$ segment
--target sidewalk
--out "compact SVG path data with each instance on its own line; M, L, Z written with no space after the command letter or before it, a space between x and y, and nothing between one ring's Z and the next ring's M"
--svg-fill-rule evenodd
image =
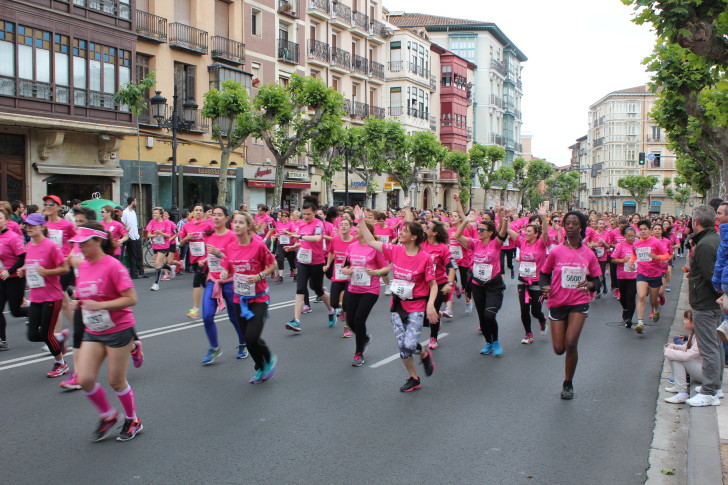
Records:
M654 434L649 456L649 465L646 483L650 485L675 484L703 484L718 485L724 483L721 461L721 450L725 450L725 464L728 465L728 403L722 402L720 406L712 406L700 408L666 403L664 399L672 395L663 389L669 385L667 378L671 377L670 367L665 362L659 385ZM684 310L688 309L688 281L683 277L677 308L667 342L672 344L672 336L684 333L682 318ZM691 396L695 394L695 384L690 385Z

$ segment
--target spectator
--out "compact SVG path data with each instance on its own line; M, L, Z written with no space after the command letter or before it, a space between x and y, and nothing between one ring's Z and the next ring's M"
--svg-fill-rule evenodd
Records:
M23 223L25 216L25 204L19 200L15 200L11 202L12 209L11 220L19 224Z
M34 213L38 213L39 211L39 206L34 204L31 204L26 206L26 217Z
M715 329L720 325L721 313L720 307L716 301L719 295L713 288L712 279L720 238L713 227L716 221L716 211L710 206L700 206L694 210L692 220L694 234L692 238L693 249L689 266L689 301L692 311L695 336L700 342L700 354L703 359L702 369L703 382L698 394L685 401L692 406L716 406L720 404L718 393L721 389L724 355Z
M127 255L129 259L130 275L133 280L139 277L146 278L143 265L141 240L139 232L137 214L135 211L137 200L133 197L127 197L127 208L123 210L121 222L123 223L127 231L129 238L125 244Z
M74 210L81 207L81 201L78 199L73 199L68 202L69 209L67 213L65 214L64 218L69 221L75 224L74 214Z
M668 392L675 393L675 395L665 399L666 402L676 404L685 403L689 396L687 380L687 375L690 375L691 382L702 382L702 365L703 361L698 348L698 342L695 337L694 326L692 319L692 311L689 309L684 311L684 317L683 321L685 329L690 331L686 342L682 344L669 344L665 346L664 352L664 356L670 365L674 381L674 385L665 389Z

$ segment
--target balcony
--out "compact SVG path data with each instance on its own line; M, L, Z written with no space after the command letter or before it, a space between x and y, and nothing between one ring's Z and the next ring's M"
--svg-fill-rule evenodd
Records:
M295 64L299 64L299 45L295 43L281 39L279 39L278 46L278 60L284 62Z
M82 7L126 20L131 20L131 13L130 4L128 1L110 0L73 0L73 5Z
M370 22L370 33L384 40L387 36L386 33L386 26L381 22L377 20L372 19Z
M299 11L299 4L298 0L278 0L278 13L283 14L289 17L294 18L300 18Z
M593 144L594 148L602 146L604 143L604 139L603 137L601 138L595 139Z
M208 54L208 34L207 32L185 24L175 22L169 25L171 32L169 42L170 47L176 48L190 52L201 54Z
M136 31L138 36L151 41L163 43L167 41L167 19L150 13L139 10L137 10L136 27Z
M503 136L497 133L492 132L490 136L490 141L491 143L496 145L503 146L505 145L505 140Z
M428 119L429 115L428 111L410 107L410 108L406 109L409 116L426 120Z
M405 61L399 60L401 61L390 61L388 67L390 72L401 72L405 70L406 61Z
M352 107L351 100L347 99L345 99L342 108L345 113L347 117L351 115L352 111Z
M490 99L490 105L496 106L498 108L503 109L504 107L503 100L501 97L494 94L491 94Z
M601 187L597 187L592 189L592 195L602 195L602 189Z
M416 74L422 77L429 79L430 75L430 73L429 69L425 69L424 66L413 63L409 63L409 64L408 68L411 73Z
M522 83L521 79L518 79L516 83L517 88L520 90L522 90Z
M368 62L367 58L352 53L352 62L351 67L354 72L360 73L364 75L368 75Z
M506 76L507 71L506 66L504 62L495 60L496 59L491 59L490 70L494 70L503 76Z
M467 133L466 137L467 141L472 141L473 137L473 130L472 126L467 126Z
M337 67L348 70L351 69L351 56L349 52L334 46L331 50L331 63L333 68Z
M521 118L522 120L522 112L520 110L516 109L514 111L515 118L520 120Z
M351 25L352 23L352 11L350 7L338 1L334 0L332 3L331 13L332 23Z
M216 60L229 61L238 64L245 64L245 45L241 42L236 41L220 36L214 36L211 38L212 42L212 46L211 57Z
M522 153L523 149L522 145L520 142L516 142L514 146L515 151L518 152Z
M384 80L384 65L370 60L370 76L380 80Z
M429 120L430 122L430 130L434 132L438 131L437 130L437 118L433 117L435 116L430 116Z
M370 111L370 115L375 118L382 119L384 119L386 115L386 110L383 108L375 106L371 106Z
M458 180L458 177L456 172L452 170L449 170L443 169L439 171L439 180L441 181L450 182L454 182Z
M369 18L365 13L355 10L354 9L352 19L353 17L353 22L352 27L357 28L363 32L368 33L369 31Z
M393 107L389 107L389 116L394 117L398 117L402 115L404 111L404 107L400 106L391 106Z
M329 44L313 39L309 39L308 43L307 58L312 60L316 60L328 63L330 58L329 53Z
M352 116L362 119L366 119L369 115L369 105L365 103L354 101L353 104L353 111Z
M330 6L328 0L308 0L308 8L310 12L309 15L320 16L315 13L320 13L325 14L324 18L327 18L330 13Z

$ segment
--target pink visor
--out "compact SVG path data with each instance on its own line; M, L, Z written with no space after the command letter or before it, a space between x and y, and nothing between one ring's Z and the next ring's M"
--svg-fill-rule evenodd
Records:
M107 232L84 227L76 228L76 234L68 241L74 243L80 243L85 242L92 238L97 237L104 239L108 239L108 234Z

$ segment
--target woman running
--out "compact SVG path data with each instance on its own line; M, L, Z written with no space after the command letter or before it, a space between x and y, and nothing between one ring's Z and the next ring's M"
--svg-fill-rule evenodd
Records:
M25 278L18 275L17 271L25 265L26 252L23 237L8 228L6 223L11 219L5 208L0 213L0 351L5 351L9 349L6 332L6 320L4 315L6 303L9 303L10 312L15 318L28 317L28 312L27 308L22 307L26 282Z
M506 237L501 248L500 261L500 270L502 275L505 275L506 264L510 272L510 278L514 280L515 276L513 262L516 252L516 245L515 240L507 236ZM510 216L507 221L509 226L514 216Z
M155 273L155 281L151 288L151 292L159 290L159 284L162 274L162 269L171 269L166 262L166 258L170 245L170 240L173 235L167 223L163 218L163 209L159 207L152 208L152 217L145 229L146 237L152 240L152 248L154 253Z
M652 235L657 241L661 243L665 251L670 257L668 260L662 261L662 285L659 290L658 297L660 306L665 305L665 290L666 284L665 282L667 273L670 267L669 264L672 258L673 250L672 244L669 238L664 236L662 223L658 219L652 227Z
M392 289L391 319L400 355L409 376L404 385L400 387L400 392L411 392L421 388L421 381L417 374L412 355L419 353L426 375L431 376L435 367L431 351L422 348L418 340L426 315L430 323L438 323L439 316L434 306L438 291L435 279L434 267L430 255L421 249L420 245L426 240L426 236L420 224L412 221L405 222L399 238L400 245L384 244L376 240L363 219L363 211L358 207L354 209L357 219L361 221L357 227L363 233L363 238L370 247L383 254L385 260L390 262L392 276L391 291Z
M501 262L501 248L507 236L509 221L504 207L499 207L497 212L499 219L499 226L497 230L493 221L483 218L477 226L478 238L469 238L463 235L469 224L478 220L474 214L469 215L461 224L454 237L465 247L473 252L473 264L471 268L471 288L475 307L479 317L480 327L486 342L480 353L484 355L492 354L497 357L501 356L503 351L498 338L498 325L496 316L502 305L505 287L500 266ZM513 208L510 212L516 212Z
M167 252L166 262L170 269L166 271L165 275L162 278L163 281L167 281L176 276L177 267L181 267L181 262L176 260L178 245L178 241L177 224L171 220L169 212L165 210L163 213L163 218L168 228L163 232L168 232L172 234L168 251Z
M670 286L672 275L672 270L675 258L675 253L680 247L680 243L673 229L673 225L667 220L665 220L662 225L663 231L663 238L669 241L669 251L671 257L668 264L664 278L664 288L666 292L672 292ZM668 245L666 241L666 248Z
M31 239L27 246L24 266L15 271L21 279L24 275L30 289L28 297L30 304L28 312L28 340L32 342L44 342L54 358L54 366L46 375L51 378L60 377L69 372L69 367L63 358L70 336L70 329L64 329L60 332L53 333L63 301L63 294L60 282L60 276L67 273L69 269L60 247L53 241L45 236L47 231L45 218L38 214L32 214L25 220L25 231Z
M574 395L573 386L573 379L578 360L578 343L583 326L589 310L590 292L598 291L599 285L600 267L594 252L582 243L586 236L587 218L580 212L570 210L563 219L565 234L564 243L550 252L541 271L541 289L548 299L549 317L551 324L552 342L555 353L559 355L566 353L565 366L565 375L561 395L561 399L572 399Z
M633 245L636 238L636 233L634 228L625 224L623 230L623 241L617 244L612 253L612 263L614 264L619 290L619 300L623 310L622 315L622 319L626 328L631 328L633 324L633 318L636 306L636 301L637 289L636 285L637 271L637 266L635 262L630 262L634 254L634 250Z
M449 239L446 228L442 222L437 222L432 220L422 226L428 238L419 247L430 255L434 264L436 282L438 286L438 290L437 297L435 301L435 309L441 317L445 314L440 312L441 305L452 293L456 272L455 266L453 265L452 256L448 244ZM436 323L430 323L430 338L428 348L433 351L439 347L438 340L440 325L439 321ZM447 317L452 318L452 313Z
M606 275L606 268L608 257L609 246L608 241L609 233L606 229L606 224L604 219L598 219L596 222L595 232L592 241L587 244L594 252L600 265L601 271L600 282L601 280L602 293L597 293L596 298L601 298L601 294L607 294Z
M122 246L128 239L128 235L125 226L115 218L115 211L113 207L108 205L102 207L100 211L102 219L101 224L104 228L110 234L115 244L114 257L119 260L121 260L121 250Z
M136 291L125 266L113 257L114 246L108 232L99 223L91 222L79 227L72 241L78 243L86 259L79 265L76 285L74 307L81 311L85 330L77 359L78 381L86 395L99 412L100 422L92 437L93 442L104 440L110 433L118 420L118 412L110 404L104 390L98 382L98 374L104 361L108 358L107 376L110 387L114 390L124 409L125 419L117 441L127 441L132 439L144 428L136 413L135 395L127 380L126 372L135 337L133 329L135 321L131 307L137 303Z
M629 226L628 220L625 218L621 218L616 221L616 227L610 230L607 239L611 252L615 249L617 245L625 240L624 229ZM613 298L620 299L620 292L617 277L617 265L610 259L609 267L610 269L610 284L613 291Z
M231 276L233 283L235 312L240 330L243 334L253 360L256 372L250 380L251 384L259 384L275 376L277 357L270 350L266 343L261 337L268 311L268 305L270 299L266 277L273 275L276 269L276 263L273 255L262 241L253 238L256 226L251 216L247 213L236 213L233 217L233 232L236 238L223 249L224 257L221 263L223 269L220 274L220 280L228 280Z
M301 331L300 317L304 302L304 296L307 292L307 284L325 304L328 310L328 318L329 324L337 317L330 303L330 295L323 290L323 267L325 262L323 244L323 237L324 231L323 222L314 216L318 209L316 197L310 196L305 196L302 208L304 224L299 228L299 232L288 234L294 239L300 242L284 247L285 251L298 251L297 258L297 287L294 310L294 318L284 326L288 329L297 332Z
M472 313L473 308L470 277L468 273L469 269L472 265L472 252L462 245L454 236L457 231L459 226L464 219L464 213L459 196L455 196L455 200L458 205L458 211L452 213L451 218L451 226L448 230L449 240L448 240L450 251L458 269L457 275L460 285L461 290L465 295L465 313L468 314ZM464 233L465 237L474 238L472 227L468 227ZM449 318L453 318L452 303L451 298L447 307Z
M634 328L637 333L643 334L645 305L648 293L652 310L652 318L654 322L658 321L660 316L659 307L659 292L662 285L662 276L664 272L662 261L666 261L669 257L662 243L651 236L651 224L649 220L643 220L638 222L639 232L639 238L633 245L635 253L629 262L637 262L637 276L636 281L638 298L637 307L637 324Z
M275 231L272 237L275 244L275 254L278 270L278 275L275 281L277 284L283 283L284 271L284 263L287 259L290 269L290 276L295 279L296 273L295 252L285 252L284 247L291 245L291 237L288 233L296 233L299 229L290 219L290 212L285 210L279 213L279 220L275 222Z
M342 314L342 309L341 304L351 276L342 271L346 257L347 249L354 241L351 232L351 223L347 220L342 220L339 225L338 234L327 244L328 250L327 261L323 268L324 273L327 273L331 267L331 283L330 302L336 313L334 320L329 319L329 326L332 327L336 324L336 317L346 319ZM351 337L351 330L349 326L345 325L343 338Z
M374 229L374 234L378 239L378 240L384 244L388 244L394 242L397 237L397 230L388 223L387 214L383 212L377 213L376 222ZM389 285L390 281L388 275L383 275L381 279L385 286L385 295L390 295Z
M204 266L200 264L206 257L205 237L210 234L213 228L211 222L204 219L205 211L202 204L195 204L191 210L192 219L184 225L179 235L180 239L180 245L187 244L189 253L190 262L190 266L193 272L192 308L188 311L187 316L191 318L199 318L199 309L202 297L203 288L207 276Z
M366 226L367 230L372 234L375 228L370 222L360 221L356 229L356 241L347 247L345 261L342 270L350 279L344 298L346 314L347 327L352 329L355 335L355 353L351 365L358 368L364 364L364 353L372 338L367 332L366 322L370 313L378 299L380 291L380 278L389 272L389 267L382 253L377 251L366 243L364 232L360 226Z

